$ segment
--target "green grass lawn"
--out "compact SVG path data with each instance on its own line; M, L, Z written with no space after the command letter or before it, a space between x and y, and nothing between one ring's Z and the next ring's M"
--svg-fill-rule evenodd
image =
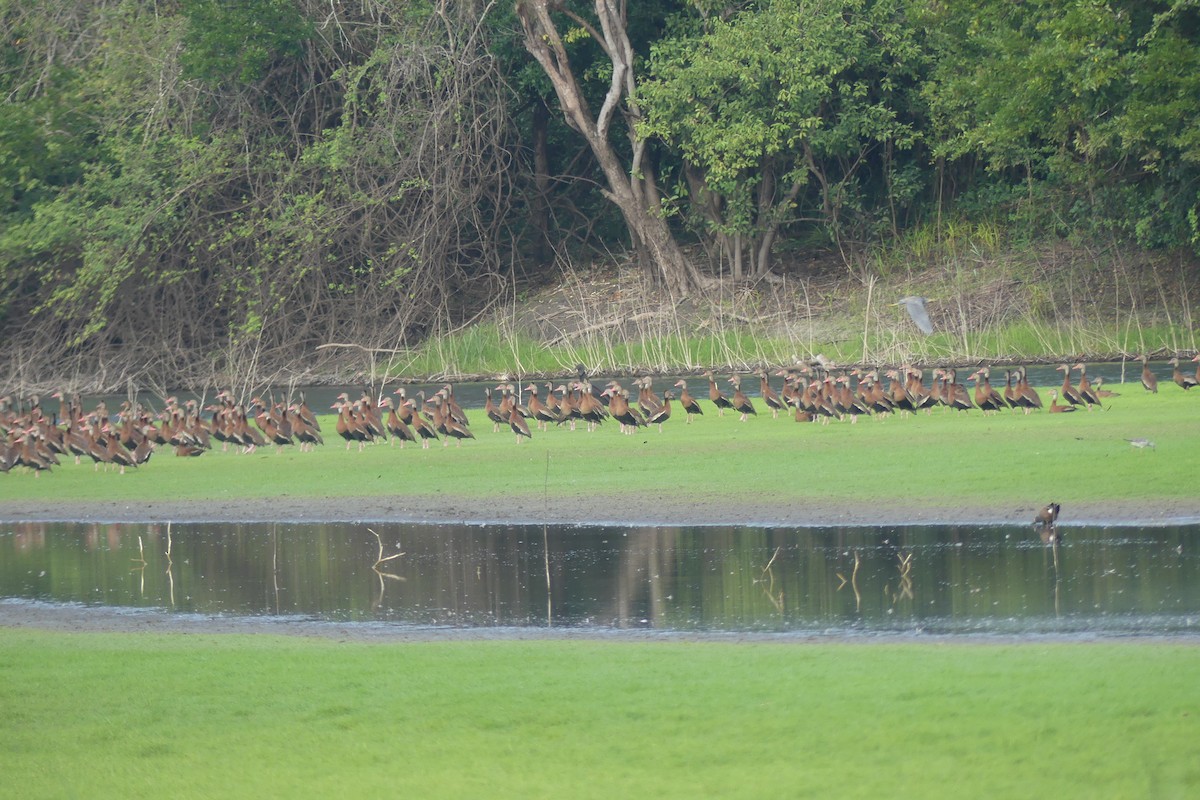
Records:
M1200 791L1200 664L1195 646L1144 643L964 644L637 642L566 641L374 644L244 635L77 634L0 630L0 762L4 763L3 797L597 797L1049 797L1064 798L1195 797Z
M706 415L686 426L679 410L661 432L652 428L622 437L612 421L593 433L555 428L517 446L507 429L495 434L479 409L473 412L475 439L458 448L372 445L365 452L347 451L326 417L327 443L312 454L263 448L251 455L215 451L196 459L176 458L167 450L133 473L95 472L91 464L66 464L39 478L21 468L0 477L3 499L154 501L180 499L265 498L285 505L288 497L441 496L522 500L533 505L544 496L569 498L586 494L614 499L699 496L734 503L804 503L886 506L896 502L999 508L1055 500L1075 510L1090 502L1155 501L1195 502L1200 463L1200 390L1187 393L1168 383L1154 396L1128 384L1104 411L1027 415L1005 412L992 417L937 409L931 414L828 424L797 424L789 418L772 419L759 400L760 416L742 424L732 414L719 418L705 399ZM1141 437L1156 441L1155 449L1133 449L1125 439Z

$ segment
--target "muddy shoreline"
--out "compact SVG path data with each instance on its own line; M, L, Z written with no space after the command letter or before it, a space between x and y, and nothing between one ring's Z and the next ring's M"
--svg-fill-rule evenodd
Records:
M1142 636L1090 634L1084 635L1052 634L1009 635L906 632L877 632L857 634L813 631L777 632L672 631L637 628L563 627L474 627L418 626L378 622L344 622L315 620L299 617L247 617L177 613L161 609L137 609L46 603L37 601L0 599L0 628L38 630L60 633L214 635L258 635L292 636L338 642L383 644L516 641L583 641L620 643L665 642L714 642L734 644L852 644L861 645L905 643L909 644L974 646L1060 643L1085 644L1102 642L1147 645L1162 644L1200 646L1200 636L1150 634Z
M957 525L1029 524L1040 505L1019 503L1000 506L944 506L892 500L853 506L799 497L792 503L766 503L747 498L735 503L699 497L678 498L655 495L587 496L505 501L444 495L435 497L287 498L286 502L223 499L145 502L0 500L0 522L110 522L133 523L187 522L237 523L242 522L321 523L546 524L630 526L677 526L728 525L779 527L936 524ZM1073 507L1068 499L1062 498L1061 525L1120 525L1157 526L1200 523L1200 500L1093 502L1084 507Z

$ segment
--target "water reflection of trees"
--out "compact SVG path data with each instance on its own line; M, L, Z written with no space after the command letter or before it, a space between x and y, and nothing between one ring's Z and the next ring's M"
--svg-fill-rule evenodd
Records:
M309 525L158 525L21 523L6 526L0 540L0 578L4 594L116 605L143 605L221 613L296 614L456 625L588 624L679 629L785 629L853 626L919 628L932 621L1200 611L1200 570L1194 550L1198 529L1174 528L1125 533L1102 529L1068 528L1056 553L1025 528L1004 530L965 527L769 529L759 528L568 528Z

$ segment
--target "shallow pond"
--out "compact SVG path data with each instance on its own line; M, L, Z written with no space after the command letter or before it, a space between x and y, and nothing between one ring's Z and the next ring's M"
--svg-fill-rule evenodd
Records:
M0 526L0 597L119 607L157 608L208 615L248 615L430 626L563 626L606 629L639 628L674 631L865 633L875 632L1095 635L1200 635L1200 525L1151 529L1063 527L1064 542L1048 548L1027 527L666 528L374 525L328 525L192 524L162 525L25 523Z

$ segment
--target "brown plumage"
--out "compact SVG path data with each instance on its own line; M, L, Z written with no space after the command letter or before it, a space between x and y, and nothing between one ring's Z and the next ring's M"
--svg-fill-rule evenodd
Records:
M394 403L391 397L381 399L382 406L388 409L384 421L384 425L390 436L389 444L393 445L398 440L402 449L405 442L416 442L417 438L412 429L397 415Z
M1086 364L1081 362L1075 365L1073 368L1079 370L1080 374L1077 390L1081 398L1086 404L1087 410L1091 411L1093 405L1101 405L1099 397L1089 380L1086 373Z
M1078 391L1071 385L1070 376L1071 367L1066 364L1060 364L1055 371L1062 371L1064 375L1061 390L1061 397L1072 406L1079 405L1084 405L1085 401Z
M703 374L708 379L709 385L709 399L718 409L719 416L723 416L726 408L732 408L732 404L728 397L723 394L717 386L713 371L708 371Z
M538 395L537 385L532 383L525 387L525 391L529 392L529 398L526 404L531 415L535 420L536 427L543 431L547 430L548 423L552 422L556 423L560 420L558 414L543 402Z
M1057 404L1058 390L1050 390L1051 404L1048 409L1049 413L1063 413L1076 411L1075 407L1071 405L1061 406Z
M741 380L740 376L734 375L727 380L734 386L734 393L730 401L730 407L739 412L740 416L739 421L743 422L747 420L749 415L758 415L751 400L741 389Z
M620 429L622 433L631 434L638 428L646 425L646 421L640 411L629 404L627 391L618 385L613 385L604 391L609 398L609 414L620 423Z
M594 392L590 383L584 381L578 384L580 390L579 405L580 415L588 424L588 430L592 431L605 420L609 413L599 396Z
M785 403L778 393L769 385L768 374L765 369L760 369L757 374L760 378L760 395L765 403L771 411L773 418L777 418L779 411L783 410L787 407Z
M1032 524L1037 531L1043 543L1048 544L1056 543L1060 540L1055 526L1061 509L1059 503L1051 502L1037 512Z
M1148 356L1144 355L1140 359L1143 366L1141 377L1141 382L1144 388L1152 393L1157 393L1158 389L1158 379L1150 369L1148 365Z
M1183 373L1180 369L1180 360L1176 357L1171 359L1169 363L1173 366L1173 381L1179 386L1186 391L1197 385L1199 375L1195 376Z
M1027 380L1025 368L1021 367L1016 370L1017 380L1014 390L1018 405L1022 407L1026 414L1043 407L1041 398L1034 388L1030 386Z
M660 433L662 432L662 424L670 418L671 412L670 400L673 399L673 395L669 390L663 393L663 400L661 405L646 415L646 420L647 424L656 424Z
M417 411L411 399L405 401L408 411L409 423L416 434L421 440L423 449L428 449L431 441L439 438L436 428L423 414ZM418 393L418 396L424 406L424 391ZM404 415L398 414L402 419Z
M686 416L685 424L690 424L691 420L694 415L704 415L696 399L689 394L686 381L687 380L681 379L673 385L680 389L679 400L681 406L685 412Z
M493 432L499 432L499 426L506 423L507 419L506 415L496 403L493 398L493 390L490 386L484 389L486 398L485 407L485 414L493 423Z
M1004 409L1006 404L1004 399L991 385L989 379L990 370L984 366L970 377L976 382L975 391L975 403L986 416L990 412L994 413Z
M508 421L510 428L516 437L516 442L519 446L523 438L532 438L530 430L525 419L520 412L518 406L514 404L510 409Z

